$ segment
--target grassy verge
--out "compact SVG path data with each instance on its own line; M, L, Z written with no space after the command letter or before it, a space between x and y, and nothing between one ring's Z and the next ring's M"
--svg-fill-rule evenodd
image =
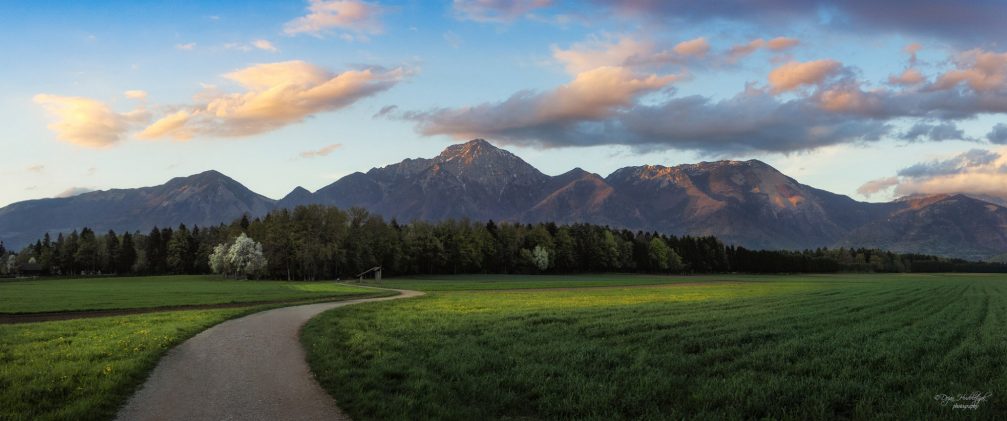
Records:
M697 418L706 419L771 418L796 419L847 418L931 419L955 416L989 418L1007 412L1007 276L900 276L846 275L827 277L784 277L776 281L649 288L563 290L438 292L416 299L345 308L323 314L307 324L302 337L318 380L355 419L501 419L505 418L612 419ZM956 396L973 392L993 393L974 410L956 410L933 399L937 394Z
M0 283L0 313L24 313L161 307L169 306L315 299L331 297L343 297L353 294L373 292L333 282L236 281L223 279L213 276L160 276L154 277L119 278L57 279L6 282Z
M282 305L268 305L234 309L181 311L124 316L0 326L0 420L96 420L112 418L119 407L147 377L160 358L167 350L211 326L226 320ZM344 295L344 299L390 295L386 292L348 287L352 290Z

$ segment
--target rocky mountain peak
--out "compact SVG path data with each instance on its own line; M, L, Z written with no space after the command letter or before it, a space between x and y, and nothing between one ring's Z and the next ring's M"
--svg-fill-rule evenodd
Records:
M440 170L446 171L460 177L475 181L488 187L492 190L499 191L506 185L515 181L519 184L536 184L543 183L549 178L534 167L508 151L496 147L482 139L476 139L463 143L450 146L434 159Z
M285 200L293 198L297 198L310 197L311 193L310 191L301 186L297 186L282 199Z
M443 150L436 160L440 162L445 162L459 160L463 162L467 165L471 165L480 161L489 160L512 159L520 159L507 151L494 146L484 139L475 139L468 142L452 145Z
M227 176L215 170L209 170L203 172L183 177L176 177L169 180L165 185L169 187L203 187L219 185L239 186L245 188L241 184Z

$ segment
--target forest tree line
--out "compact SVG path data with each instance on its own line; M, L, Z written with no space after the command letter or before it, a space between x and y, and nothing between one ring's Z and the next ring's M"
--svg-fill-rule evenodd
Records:
M713 236L675 236L588 224L559 225L552 223L526 224L488 221L452 220L401 224L359 208L343 209L313 205L275 211L261 218L241 218L229 224L207 227L154 228L147 232L95 232L88 228L52 238L49 234L15 253L0 246L0 270L8 274L22 272L27 268L40 275L88 275L105 274L128 275L203 274L211 272L210 257L218 245L231 243L243 233L260 244L264 263L254 276L271 279L310 280L348 278L375 266L382 266L386 275L485 273L554 273L615 272L699 274L706 273L963 272L1007 272L1007 265L859 248L839 248L792 251L753 250L724 244Z

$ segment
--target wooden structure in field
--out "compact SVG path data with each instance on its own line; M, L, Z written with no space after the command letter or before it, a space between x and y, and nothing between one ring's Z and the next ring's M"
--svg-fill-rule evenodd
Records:
M375 281L381 281L382 275L382 266L376 266L369 269L357 275L359 281L363 281L364 277L373 272Z

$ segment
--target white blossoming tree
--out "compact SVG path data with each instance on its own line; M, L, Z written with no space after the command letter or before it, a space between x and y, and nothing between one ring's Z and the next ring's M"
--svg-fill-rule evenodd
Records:
M209 258L210 268L216 273L224 274L226 276L233 273L235 277L252 275L265 268L267 261L263 254L261 245L243 233L230 244L220 244L215 247Z
M235 273L239 275L250 275L255 273L262 269L266 266L266 260L263 255L261 244L242 233L234 242L229 249L227 255L227 259Z
M227 275L231 271L227 260L227 256L230 245L222 243L215 246L209 257L209 265L212 272Z
M550 265L550 258L548 250L540 245L536 245L532 252L532 260L534 264L540 271L544 271L548 269Z

